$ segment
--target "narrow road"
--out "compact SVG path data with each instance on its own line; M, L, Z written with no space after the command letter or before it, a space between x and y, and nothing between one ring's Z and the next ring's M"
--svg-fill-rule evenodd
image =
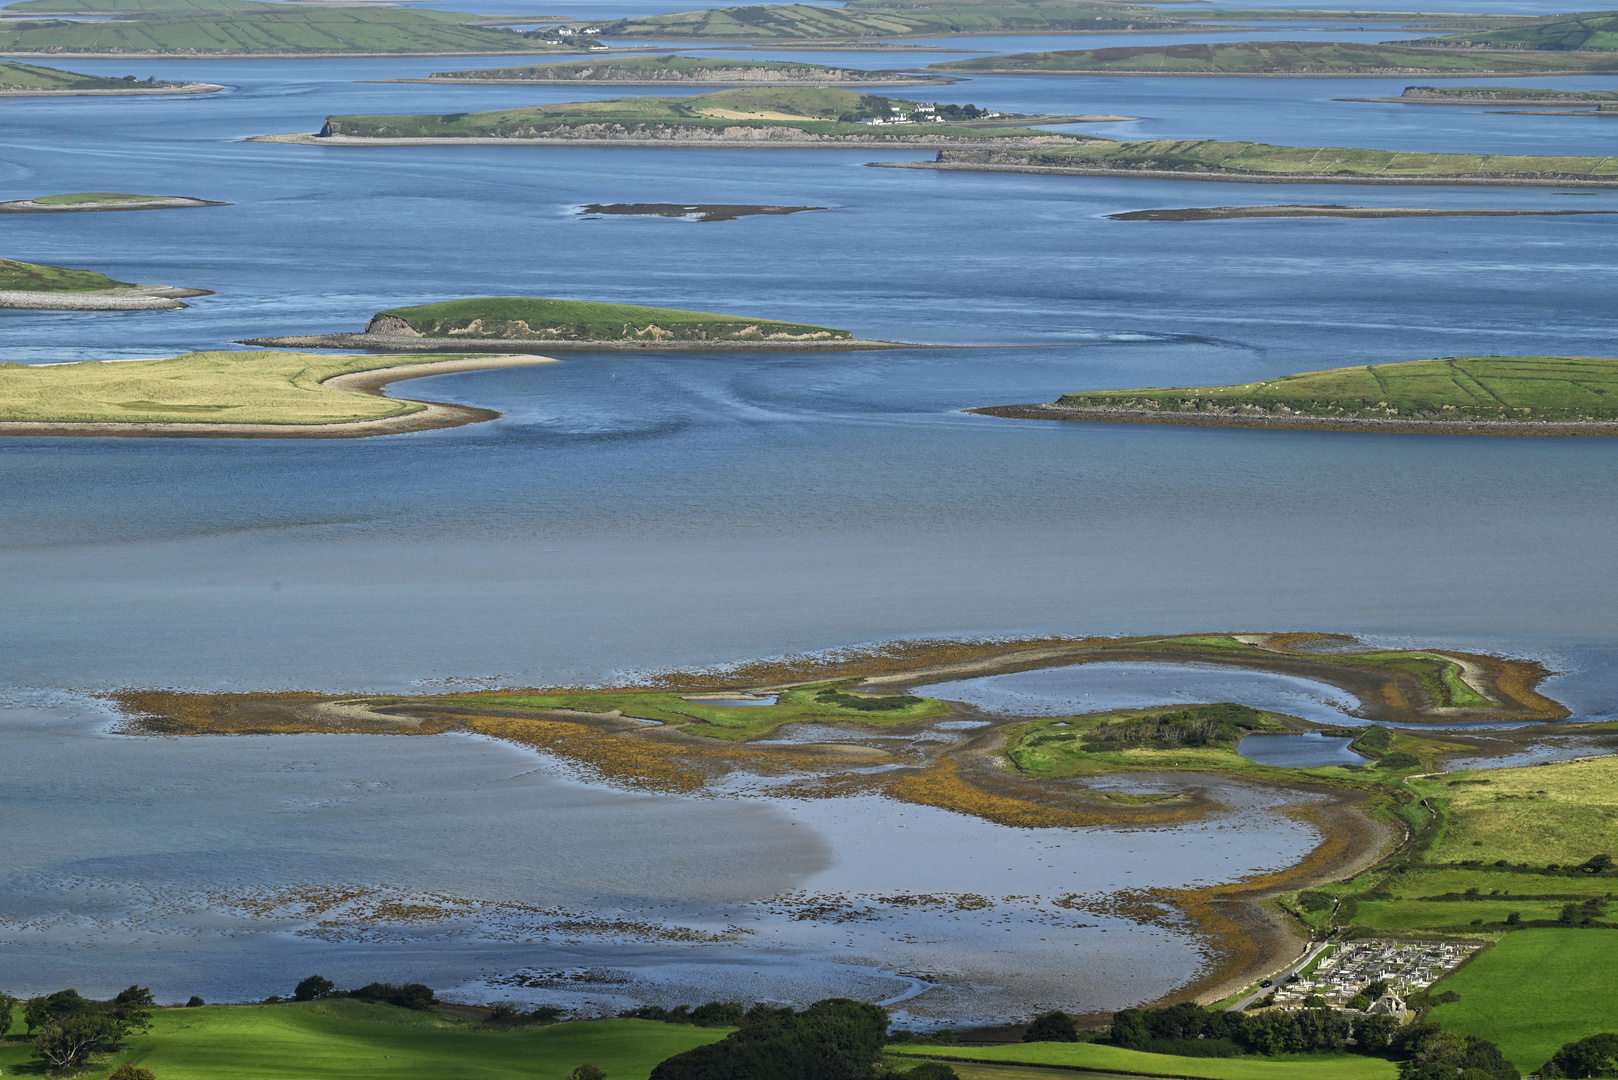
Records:
M1312 944L1299 960L1283 971L1270 979L1272 986L1261 986L1239 1001L1228 1007L1227 1011L1238 1012L1245 1010L1252 1002L1276 987L1284 985L1287 978L1304 968L1322 951L1329 946L1331 942L1318 942Z

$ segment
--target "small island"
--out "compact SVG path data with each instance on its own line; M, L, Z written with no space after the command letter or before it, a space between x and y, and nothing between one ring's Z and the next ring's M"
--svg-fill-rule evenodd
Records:
M1108 116L1024 116L959 105L913 101L832 88L749 87L686 97L642 97L554 104L479 113L378 116L329 116L319 134L257 136L252 140L310 145L509 144L555 144L807 147L900 145L935 148L967 142L1030 148L1084 143L1086 136L1028 129L1027 124L1057 124L1126 119Z
M1211 387L1084 391L1065 394L1053 404L973 408L975 413L1013 418L1408 433L1547 435L1615 435L1618 426L1618 359L1579 357L1513 357L1485 356L1434 359L1306 372L1255 383Z
M214 92L225 89L223 85L197 82L179 83L148 78L142 82L132 75L119 78L102 77L11 61L0 61L0 96L15 97L46 96L95 96L192 94Z
M182 196L150 196L126 193L90 192L37 197L29 199L0 202L0 213L46 213L124 211L222 206L227 203Z
M212 291L118 281L100 272L69 269L0 258L0 308L15 309L69 311L131 311L186 308L181 298L212 295Z
M929 85L951 84L955 79L920 76L897 71L855 69L794 62L701 58L668 55L662 56L622 56L609 59L433 73L429 78L382 80L387 82L540 85L594 84L599 85L640 85L689 84L803 86L823 87Z
M1399 97L1379 97L1338 99L1349 101L1408 104L1467 105L1594 105L1601 106L1618 105L1618 91L1572 91L1525 87L1487 86L1471 86L1440 88L1428 86L1407 86Z
M1425 153L1329 147L1295 147L1215 140L1159 140L1119 142L1093 137L1083 144L1028 150L1013 147L940 149L934 161L868 163L872 167L1230 181L1254 183L1312 183L1398 185L1492 185L1497 186L1618 187L1618 158L1598 156L1591 157Z
M578 207L581 219L590 220L608 216L648 216L704 222L730 221L749 216L783 216L824 209L825 207L746 204L727 204L618 203L614 204L586 204Z
M503 351L544 343L550 349L566 348L599 351L618 349L873 349L917 346L857 339L849 331L799 323L663 308L546 298L488 297L462 299L377 312L362 333L345 333L247 340L244 344L296 348L373 348L395 350Z
M1510 74L1577 74L1618 70L1618 53L1557 53L1461 51L1414 47L1408 42L1395 45L1340 42L1256 41L1252 42L1204 43L1041 52L936 63L926 70L939 73L1016 74L1322 77L1412 75L1451 77Z
M400 380L488 368L553 362L551 358L531 355L465 357L453 355L338 355L285 352L215 352L190 353L166 359L27 365L15 362L0 364L0 435L343 438L392 434L456 426L495 419L501 414L486 409L385 397L383 387Z

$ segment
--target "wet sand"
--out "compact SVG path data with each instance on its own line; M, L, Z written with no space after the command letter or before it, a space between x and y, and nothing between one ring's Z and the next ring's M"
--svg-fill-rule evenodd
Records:
M300 424L0 422L0 436L152 437L181 438L358 438L446 428L493 420L502 415L496 411L447 403L416 401L424 408L402 416L327 424ZM324 385L381 397L386 386L403 380L467 371L558 362L554 358L531 355L522 355L445 361L392 367L339 375L327 380Z

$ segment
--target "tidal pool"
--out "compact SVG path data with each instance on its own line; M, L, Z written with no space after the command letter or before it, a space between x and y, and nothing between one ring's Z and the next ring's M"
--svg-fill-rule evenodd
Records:
M1284 767L1303 768L1336 765L1364 765L1370 760L1349 749L1352 738L1326 736L1316 732L1289 734L1254 734L1243 737L1238 743L1236 749L1239 754L1257 763Z

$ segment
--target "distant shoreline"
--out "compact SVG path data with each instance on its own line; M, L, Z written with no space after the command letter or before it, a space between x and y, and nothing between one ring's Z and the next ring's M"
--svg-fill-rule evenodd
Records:
M424 337L395 337L357 333L335 333L246 339L237 344L274 348L325 348L374 350L395 353L409 351L439 352L454 351L484 352L493 351L517 351L541 347L551 351L774 351L793 352L816 351L862 351L953 348L958 346L919 344L859 339L837 339L821 341L656 341L432 338Z
M1367 71L1317 73L1194 71L1128 71L1104 69L1088 70L1012 69L951 69L967 77L975 75L1044 75L1101 77L1260 78L1280 78L1293 79L1384 78L1467 79L1483 77L1520 78L1618 74L1618 62L1613 68L1533 71L1509 71L1437 72L1424 69L1391 69ZM1396 101L1400 99L1336 99L1348 101Z
M323 424L271 424L108 422L50 422L0 421L0 437L249 438L359 438L447 428L489 421L502 416L498 411L456 404L411 400L424 408L401 416ZM391 383L428 376L505 367L526 366L557 362L555 358L533 355L473 358L380 368L338 375L324 381L323 385L383 397L383 389Z
M533 85L556 86L701 86L747 88L801 87L826 88L899 87L916 86L951 85L961 80L947 76L922 79L837 81L813 80L762 80L630 79L466 79L412 78L363 80L374 83L404 83L442 85Z
M1076 408L1044 403L1022 405L990 406L963 410L968 413L1015 419L1295 430L1338 431L1397 434L1525 436L1618 436L1618 422L1390 420L1359 418L1274 417L1231 414L1203 414L1161 410L1116 409L1100 407Z
M1381 177L1315 174L1248 174L1052 166L935 162L867 162L867 167L1038 174L1146 179L1165 179L1231 183L1281 184L1542 187L1618 188L1618 176L1611 180L1462 177L1429 178L1423 177Z
M40 204L30 199L0 202L0 213L25 213L106 212L169 209L220 206L230 205L229 203L185 197L169 196L138 200L72 204Z
M891 139L877 139L854 136L821 139L734 139L712 138L612 139L582 138L423 137L383 138L344 136L319 136L313 133L290 133L246 137L242 141L311 146L375 147L488 145L562 147L566 146L755 149L835 149L840 148L918 150L939 150L991 145L1000 150L1049 149L1050 143L1031 144L1030 139L1008 138L997 140L941 139L924 135ZM1098 115L1039 121L1043 124L1122 121L1134 118Z
M118 96L195 94L217 92L227 88L223 84L201 83L189 83L173 87L138 87L110 89L52 89L30 90L0 89L0 97L87 96ZM16 53L7 56L73 57L79 54L30 54ZM106 54L93 54L102 57Z

